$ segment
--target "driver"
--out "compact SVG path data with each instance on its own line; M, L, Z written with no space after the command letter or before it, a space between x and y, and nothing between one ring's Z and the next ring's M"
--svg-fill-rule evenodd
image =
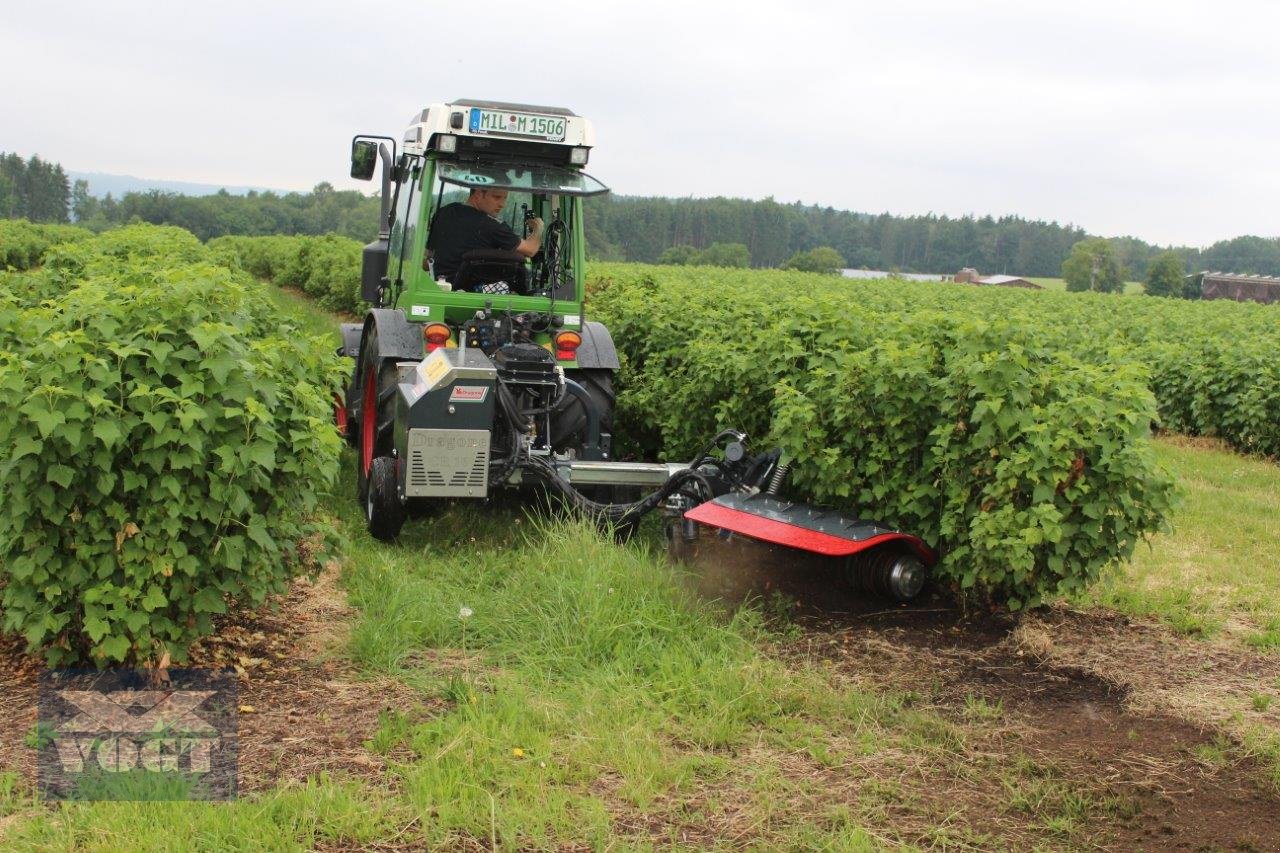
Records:
M434 274L437 279L453 280L465 253L477 249L514 251L527 258L533 257L540 249L543 230L543 221L536 217L528 220L530 235L522 239L508 225L497 218L507 201L508 191L504 189L471 188L467 201L451 203L438 210L431 223L427 246L434 263Z

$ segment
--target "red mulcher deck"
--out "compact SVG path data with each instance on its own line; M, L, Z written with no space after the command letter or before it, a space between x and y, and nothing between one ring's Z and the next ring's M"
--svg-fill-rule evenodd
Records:
M886 528L875 522L844 516L832 510L786 501L761 493L749 496L726 494L688 510L684 517L708 526L720 528L755 539L832 557L850 556L889 543L901 543L918 555L927 568L937 563L937 554L919 537Z

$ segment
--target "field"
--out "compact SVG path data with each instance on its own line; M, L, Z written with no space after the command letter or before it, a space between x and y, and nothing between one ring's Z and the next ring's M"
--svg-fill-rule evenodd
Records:
M1060 278L1046 277L1028 277L1027 280L1039 285L1045 289L1066 292L1066 285L1064 280ZM1145 286L1142 282L1134 281L1126 281L1123 293L1129 295L1138 294L1142 294Z
M1178 482L1182 496L1166 513L1169 526L1085 588L1021 614L939 591L916 606L893 608L852 595L823 567L757 550L709 550L688 567L670 566L651 527L625 548L516 498L481 507L457 503L437 518L413 522L395 547L376 543L364 533L344 452L337 483L320 487L314 518L337 544L317 574L298 578L268 607L217 617L215 633L195 644L193 663L241 666L241 799L233 804L75 803L49 808L32 797L32 751L21 745L34 720L32 697L38 664L14 637L0 645L9 679L0 686L0 843L12 849L415 849L720 847L726 849L1160 849L1272 849L1280 837L1280 525L1280 468L1211 439L1157 438L1151 463ZM332 340L334 317L303 296L270 288L273 303L299 326ZM644 268L606 267L612 282L652 275ZM636 432L634 441L680 441ZM631 412L653 403L636 396Z

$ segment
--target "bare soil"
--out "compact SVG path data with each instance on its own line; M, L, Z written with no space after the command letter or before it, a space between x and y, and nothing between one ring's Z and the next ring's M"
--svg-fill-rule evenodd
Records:
M380 756L365 745L379 727L381 713L391 710L417 718L437 712L439 703L394 680L357 677L355 667L340 654L353 614L338 581L338 563L330 562L315 579L297 578L288 593L256 610L225 621L214 634L193 646L189 667L233 668L238 675L239 791L259 791L324 772L385 782L386 763L399 755ZM39 658L24 654L19 640L0 636L0 671L7 675L0 683L0 769L18 770L26 783L34 785L35 752L24 743L35 723L37 683L43 664Z
M764 596L767 610L781 611L800 628L798 636L770 650L797 666L820 665L860 687L899 692L957 721L972 723L970 748L978 758L1022 756L1111 807L1090 811L1086 828L1067 845L1113 850L1280 850L1280 795L1264 767L1249 759L1209 760L1205 755L1222 755L1223 723L1238 718L1245 699L1259 685L1280 685L1280 659L1178 636L1156 623L1140 623L1112 613L1051 609L1019 616L961 612L949 599L929 594L907 607L857 594L829 563L759 547L729 545L709 549L694 560L700 592L734 600L749 595ZM1000 791L987 774L964 789L924 771L925 786L953 804L972 806L957 813L990 815L991 821L972 830L995 830L1005 847L1030 847L1033 839L1010 806L1011 790ZM1252 712L1257 721L1277 726L1276 711ZM974 709L992 714L992 720L974 719Z

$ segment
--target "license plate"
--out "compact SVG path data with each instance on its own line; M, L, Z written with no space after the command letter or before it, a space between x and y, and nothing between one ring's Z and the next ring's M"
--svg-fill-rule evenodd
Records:
M538 138L558 142L564 140L566 131L566 118L560 117L496 111L472 108L470 115L470 132L484 134L491 133Z

